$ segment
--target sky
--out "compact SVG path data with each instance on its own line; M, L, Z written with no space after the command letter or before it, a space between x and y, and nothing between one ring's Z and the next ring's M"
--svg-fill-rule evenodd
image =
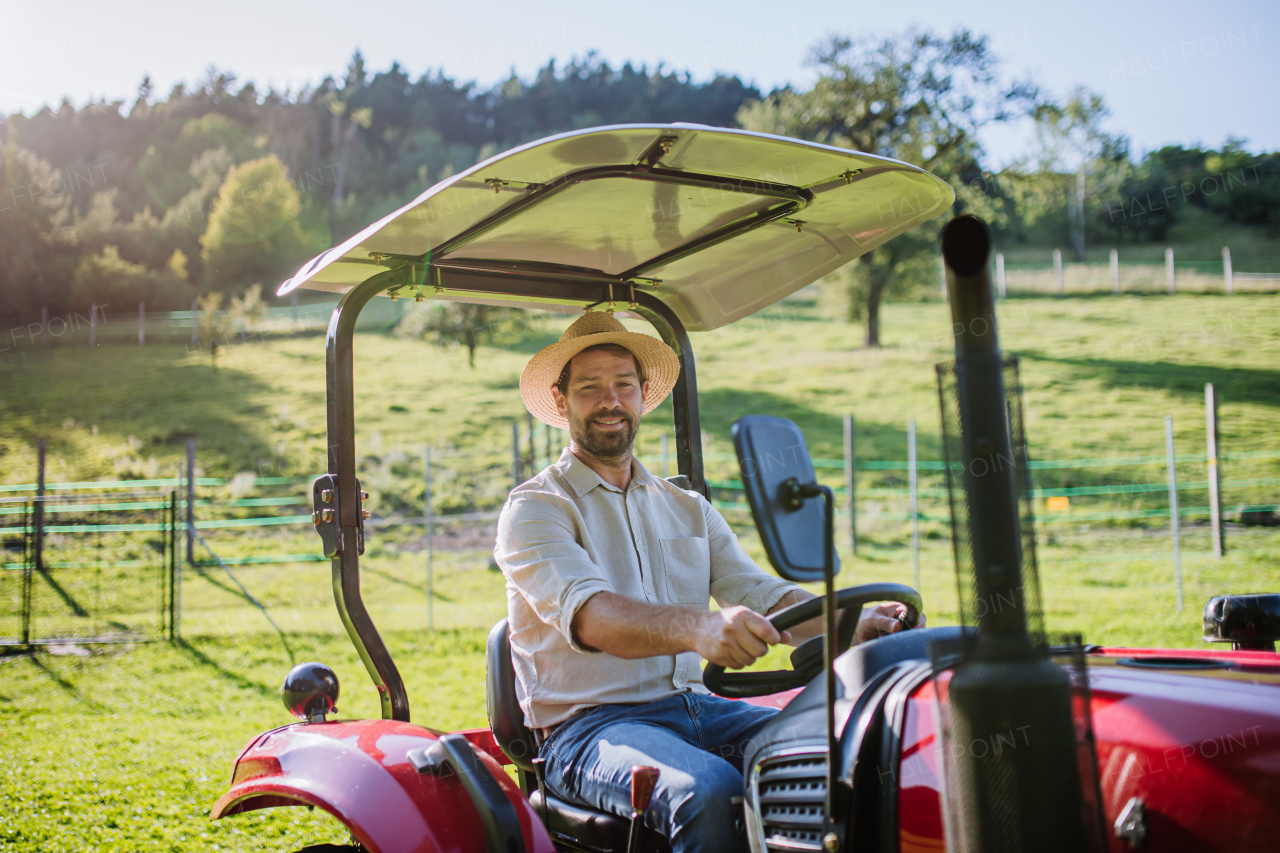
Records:
M1081 84L1101 94L1112 112L1107 129L1129 137L1136 154L1168 144L1219 145L1229 137L1244 138L1251 150L1280 150L1280 3L1275 0L1223 0L1195 3L1178 0L1079 0L1073 4L998 0L882 2L860 0L764 2L756 0L627 5L574 0L451 3L369 0L365 2L228 0L191 6L170 1L0 0L5 33L0 43L0 113L30 113L68 97L76 106L95 99L132 101L143 75L150 75L157 93L200 79L212 64L258 86L292 90L342 72L357 48L375 73L397 61L415 78L427 69L488 86L513 72L527 79L552 57L559 63L593 50L616 67L626 61L689 71L697 81L722 73L737 75L765 91L780 85L809 86L817 74L805 61L813 45L828 35L888 35L914 25L944 32L960 26L989 36L1008 76L1029 76L1058 96ZM983 138L993 166L1001 166L1032 152L1028 127L986 127Z

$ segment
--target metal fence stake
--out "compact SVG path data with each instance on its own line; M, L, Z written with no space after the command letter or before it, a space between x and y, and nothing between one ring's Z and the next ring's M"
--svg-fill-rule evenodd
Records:
M1205 391L1207 460L1212 536L1212 548L1214 556L1221 557L1225 554L1225 538L1222 520L1220 492L1221 487L1218 461L1218 411L1216 391L1212 383L1206 383Z
M1165 422L1171 533L1172 537L1176 592L1176 608L1180 613L1183 609L1183 590L1180 545L1179 514L1177 490L1176 460L1174 445L1173 422L1172 416L1166 415Z
M430 631L434 632L434 619L433 606L434 602L433 569L433 523L432 500L432 470L431 449L428 445L424 450L424 515L426 538L427 562L428 626Z
M44 542L44 510L47 446L47 440L42 438L38 440L38 471L36 496L32 515L34 552L33 557L35 570L43 574L45 570L43 558Z
M919 535L918 493L917 460L916 422L913 420L908 422L908 458L910 501L910 512L912 528L911 537L913 572L915 586L918 591L920 586Z
M844 466L846 499L849 510L849 532L851 552L856 555L857 551L856 500L856 432L856 423L852 414L845 414L844 419Z
M98 306L95 304L91 304L90 313L90 347L96 346L97 316L97 312Z
M1174 250L1170 247L1166 247L1165 252L1166 282L1169 295L1176 295L1176 284L1174 262Z
M1053 261L1054 265L1057 294L1061 296L1065 294L1064 272L1062 258L1062 254L1060 249L1053 249Z
M1225 288L1227 295L1233 294L1234 290L1234 283L1232 261L1229 247L1223 247L1222 251Z
M1117 295L1121 293L1120 276L1118 256L1118 250L1113 247L1110 251L1110 267L1113 293Z
M194 550L194 506L195 488L194 479L195 457L196 448L194 439L188 439L186 443L186 510L185 514L186 524L186 558L189 565L195 565Z

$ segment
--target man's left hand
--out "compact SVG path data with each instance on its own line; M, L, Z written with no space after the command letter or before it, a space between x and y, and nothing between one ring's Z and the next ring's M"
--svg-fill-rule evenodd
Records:
M899 632L906 627L904 621L907 614L907 606L900 604L886 604L863 611L854 636L854 645L885 635ZM921 612L916 628L923 628L926 624L926 616Z

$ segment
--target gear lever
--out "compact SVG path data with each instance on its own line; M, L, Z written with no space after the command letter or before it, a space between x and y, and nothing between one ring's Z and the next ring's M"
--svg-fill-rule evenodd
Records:
M632 805L631 824L627 849L628 853L640 853L640 835L644 817L649 805L660 773L659 769L651 766L636 765L632 767L631 784L631 801Z

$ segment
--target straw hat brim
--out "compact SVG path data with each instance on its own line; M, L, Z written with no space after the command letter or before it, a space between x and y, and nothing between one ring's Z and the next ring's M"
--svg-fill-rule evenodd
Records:
M651 336L627 331L603 331L561 340L546 347L531 358L521 375L520 382L521 397L530 413L544 423L562 429L570 427L568 421L558 411L551 389L558 381L564 366L582 350L601 344L618 344L628 349L637 360L649 384L644 404L644 413L648 413L662 403L673 389L679 376L680 364L676 353L663 342Z

